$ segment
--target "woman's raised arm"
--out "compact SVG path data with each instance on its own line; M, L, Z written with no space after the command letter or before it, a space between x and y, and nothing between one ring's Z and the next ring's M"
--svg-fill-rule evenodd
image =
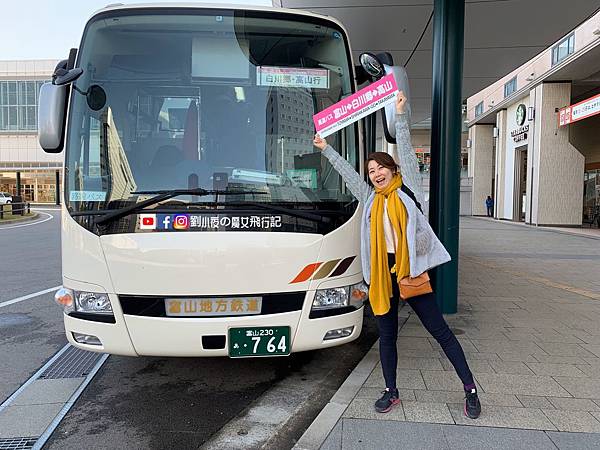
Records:
M423 205L424 197L422 190L421 176L417 157L412 146L408 121L404 110L406 98L401 90L397 97L396 104L396 120L395 124L396 132L396 143L395 158L399 164L403 182L415 195L418 201Z
M369 186L356 171L348 161L347 161L340 155L331 146L327 144L326 140L317 134L314 139L313 144L322 151L323 155L327 158L335 170L339 173L351 192L359 201L364 202L368 196L371 188Z

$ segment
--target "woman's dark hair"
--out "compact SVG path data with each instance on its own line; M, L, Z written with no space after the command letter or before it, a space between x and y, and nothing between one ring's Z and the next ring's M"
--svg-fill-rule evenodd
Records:
M383 152L374 152L369 155L365 162L365 167L368 173L368 165L370 161L374 161L384 167L390 169L394 173L398 171L398 167L392 156L387 153Z

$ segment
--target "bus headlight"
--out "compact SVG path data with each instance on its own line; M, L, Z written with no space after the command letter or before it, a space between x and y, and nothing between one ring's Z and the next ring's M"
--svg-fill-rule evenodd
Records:
M99 293L75 291L75 307L77 312L104 314L112 314L112 307L107 293Z
M312 307L313 310L319 310L352 306L357 309L361 307L368 297L368 286L363 282L361 282L356 284L342 287L321 289L316 291Z

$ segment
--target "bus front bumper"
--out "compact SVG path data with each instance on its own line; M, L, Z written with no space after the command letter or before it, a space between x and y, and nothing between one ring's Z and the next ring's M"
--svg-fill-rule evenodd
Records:
M290 326L291 353L336 346L358 339L362 329L364 307L349 313L314 319L308 319L309 310L298 311L276 314L239 317L188 318L154 317L127 315L116 315L116 323L105 323L86 320L64 315L64 321L67 338L73 346L91 351L130 356L159 356L192 357L228 356L228 329L239 327L271 327ZM225 344L223 348L203 348L203 336L225 336ZM326 332L349 327L354 327L347 337L325 340ZM82 335L96 337L100 345L93 345L75 341L75 336Z

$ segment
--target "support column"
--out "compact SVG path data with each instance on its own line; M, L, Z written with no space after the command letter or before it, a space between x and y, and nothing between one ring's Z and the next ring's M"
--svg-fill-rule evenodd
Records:
M494 217L498 219L509 219L510 217L505 217L504 211L506 190L505 186L506 180L506 144L507 122L507 110L504 109L498 112L496 116L496 120L498 132L498 136L496 139L496 161L495 165L496 169L495 179L496 187L495 191L496 193L494 201Z
M460 157L462 122L461 108L462 100L462 78L464 39L464 0L434 0L432 115L430 192L429 219L432 227L452 257L452 261L432 271L433 286L437 301L443 313L453 313L457 312L459 215L460 183Z
M22 191L21 182L21 174L18 170L16 173L16 194L17 196L21 196L21 189Z
M55 176L55 199L56 205L60 205L60 171L56 169Z
M485 203L487 196L492 196L492 180L494 176L492 171L493 167L493 125L475 125L469 128L469 138L471 142L471 152L469 164L472 171L473 184L472 187L472 215L476 215L483 216L487 215L487 209Z
M580 226L582 222L583 194L583 181L585 158L569 141L569 126L559 127L556 109L570 104L571 98L571 83L545 83L536 87L535 91L536 124L533 137L534 143L534 150L531 223L538 225L573 225Z

